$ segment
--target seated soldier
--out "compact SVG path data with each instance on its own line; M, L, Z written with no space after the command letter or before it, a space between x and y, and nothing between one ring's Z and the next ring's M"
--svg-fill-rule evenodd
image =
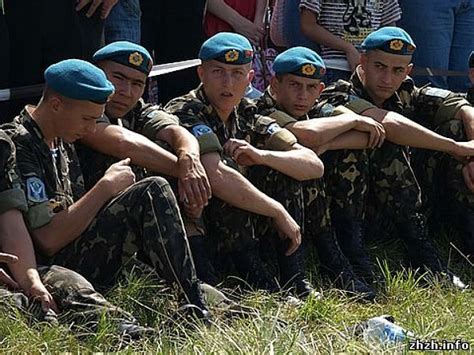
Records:
M68 315L65 320L92 328L96 327L104 313L114 316L120 333L135 338L155 333L153 329L139 326L131 315L111 304L100 294L95 291L93 287L85 278L71 270L57 266L41 266L37 269L33 246L21 213L27 211L27 203L15 167L15 148L6 134L0 130L0 249L8 254L0 253L0 263L7 263L10 273L0 268L0 280L8 289L0 287L0 299L4 302L10 302L21 310L30 312L40 321L57 322L57 313L64 313ZM41 307L34 307L38 301Z
M95 130L96 120L102 117L106 102L114 89L102 70L87 62L70 59L50 66L45 72L46 85L39 106L28 106L16 119L17 124L11 126L10 133L17 148L18 168L26 189L29 209L26 215L26 220L33 239L38 247L43 260L49 264L53 263L71 268L86 276L95 284L107 286L114 283L119 269L134 255L155 269L158 274L168 282L177 284L183 292L188 302L194 305L195 314L206 319L210 316L202 297L200 284L197 279L177 203L168 183L162 178L146 178L135 184L135 177L129 166L130 159L125 159L111 166L100 180L85 194L81 185L82 175L72 142Z
M356 132L348 132L337 135L323 135L324 120L305 120L304 110L299 111L294 109L304 106L311 116L324 114L327 100L335 105L344 104L358 112L371 117L382 123L388 141L402 145L408 144L412 146L441 151L463 156L472 154L472 143L457 142L439 135L394 112L390 112L359 99L351 89L350 84L340 81L335 86L324 91L326 101L315 107L315 102L321 92L322 87L303 98L288 87L292 81L300 81L299 88L311 90L313 83L308 79L297 79L287 76L286 80L272 80L272 96L283 107L301 121L288 122L285 126L297 136L302 144L317 149L349 149L337 153L335 158L327 159L329 191L332 198L331 212L338 229L347 229L348 233L339 233L340 240L355 238L356 234L363 234L359 218L363 215L366 204L366 196L370 179L370 191L380 198L384 197L385 205L379 206L378 212L393 210L397 217L377 220L393 221L400 226L404 226L405 233L401 235L409 245L414 244L420 248L411 248L409 253L413 264L430 266L434 271L442 271L434 248L425 236L422 217L419 213L417 183L409 167L404 168L404 164L408 164L406 156L395 144L385 143L382 147L371 152L352 149L368 147L367 135ZM382 159L387 146L392 155ZM370 166L372 178L369 174L369 154L371 158ZM373 146L373 139L369 137L369 145ZM431 252L423 253L424 248L428 248ZM295 57L289 55L284 58Z
M282 285L294 289L297 296L306 297L313 291L305 276L303 253L298 247L300 243L300 229L293 217L302 225L303 217L301 205L301 181L320 177L323 173L323 164L314 153L296 143L295 136L283 129L271 118L256 115L255 106L249 101L243 98L245 89L252 79L251 63L253 52L249 41L243 36L232 33L219 33L203 43L199 54L202 64L197 69L201 82L200 86L186 95L173 99L164 108L179 117L181 125L187 128L198 140L201 148L201 159L209 177L214 197L204 211L204 219L209 235L209 248L217 255L217 261L222 260L227 264L230 258L241 276L247 275L250 282L255 286L273 290L275 286L262 264L256 245L257 236L268 250L270 240L261 238L265 234L279 234L283 240L276 243ZM271 197L259 191L247 178L256 177L255 183L264 186ZM226 176L215 172L223 162L227 165L224 169ZM270 222L267 218L256 223L256 216L271 217ZM255 166L267 167L264 171L254 171Z

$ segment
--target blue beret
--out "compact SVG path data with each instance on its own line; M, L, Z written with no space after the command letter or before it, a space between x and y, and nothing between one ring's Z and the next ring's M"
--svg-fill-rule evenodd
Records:
M317 79L321 79L324 75L326 71L325 65L321 57L314 51L305 47L293 47L283 52L276 57L273 64L273 69L276 74L284 74L288 73L303 77Z
M392 54L405 55L412 55L416 48L415 43L407 32L400 28L396 27L383 27L369 34L365 39L361 45L361 48L365 51L378 49Z
M474 51L472 51L469 57L469 61L468 62L469 68L474 68Z
M68 59L59 62L48 67L44 74L45 81L47 86L59 94L72 99L95 102L101 104L106 103L109 97L114 91L114 86L107 78L105 74L101 69L90 63L79 59Z
M124 65L140 71L148 75L151 70L153 63L150 53L143 47L134 43L126 41L118 41L109 44L106 46L98 50L93 56L92 61L96 63L102 60L110 60Z
M202 45L199 53L199 57L202 61L211 60L216 60L223 63L238 65L250 63L253 57L253 48L247 38L239 34L227 32L221 32L206 40Z

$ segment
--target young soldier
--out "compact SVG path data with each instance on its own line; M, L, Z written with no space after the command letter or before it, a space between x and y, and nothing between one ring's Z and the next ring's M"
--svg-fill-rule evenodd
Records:
M36 260L32 243L22 216L22 212L26 212L28 207L15 164L15 147L6 134L0 130L0 249L8 254L0 253L0 263L7 263L10 274L0 268L0 283L9 288L0 287L0 297L3 302L10 302L23 311L27 310L40 321L57 322L57 313L62 312L68 315L64 320L95 328L102 317L103 313L107 313L115 318L120 333L134 338L155 333L152 329L139 326L131 315L112 305L100 294L95 291L93 287L85 278L71 270L58 266L41 266L37 269ZM40 302L40 307L36 307L36 302Z
M17 147L18 168L26 187L29 208L26 218L32 236L46 262L66 266L78 271L97 284L106 285L113 283L118 270L136 253L140 259L154 268L162 278L179 285L190 303L196 305L196 313L206 319L209 315L202 298L199 282L196 278L194 267L176 200L168 183L162 178L148 178L135 183L135 176L129 166L129 157L112 165L101 179L85 194L81 187L82 175L72 142L95 131L96 120L102 117L106 102L115 89L100 69L89 63L79 60L66 60L51 66L45 71L46 88L38 106L27 106L16 121L22 123L11 128L12 139Z
M302 223L301 186L299 181L321 177L324 166L314 153L296 143L296 138L270 118L257 115L254 104L243 98L245 90L252 78L251 62L253 55L251 44L245 37L232 33L219 33L206 41L202 46L199 54L202 64L197 70L202 84L190 93L169 102L164 109L179 117L180 121L198 140L201 148L201 159L209 177L214 197L205 209L204 218L209 234L211 247L222 258L230 256L240 274L247 275L254 285L272 290L275 286L262 267L262 262L256 249L255 236L260 237L277 232L284 240L276 244L282 284L295 288L297 296L306 297L313 290L305 278L302 249L298 249L301 240L300 228L284 207L288 209L297 222ZM255 178L254 182L264 187L278 202L261 192L245 177ZM226 180L216 171L222 163L226 163ZM256 215L270 217L272 221L263 220L254 225ZM256 171L254 166L266 166L266 171ZM272 222L277 231L268 227Z

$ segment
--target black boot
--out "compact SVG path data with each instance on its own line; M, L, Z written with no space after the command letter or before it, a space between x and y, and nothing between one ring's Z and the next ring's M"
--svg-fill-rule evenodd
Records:
M246 280L253 287L267 291L271 293L278 292L279 288L274 278L266 269L263 260L261 259L257 245L253 245L237 252L232 253L232 259L239 275L241 277Z
M218 278L215 272L215 270L209 257L208 250L206 243L206 236L202 235L196 235L188 237L188 238L191 251L193 258L197 276L199 280L211 285L216 285L218 282Z
M321 295L315 290L307 279L304 264L304 246L302 245L292 254L288 256L284 255L289 245L283 241L278 242L277 254L280 271L280 276L281 284L284 289L292 290L297 297L303 299L303 300L312 295L318 299Z
M464 289L467 287L457 276L450 272L440 259L439 254L432 242L427 236L427 231L425 225L423 216L418 213L414 213L406 218L404 222L397 224L400 236L406 245L409 260L412 266L416 268L425 268L427 269L435 274L442 276L453 286L460 289Z
M471 212L467 214L466 219L465 219L467 223L465 223L467 227L465 228L469 229L464 233L464 250L465 254L473 260L474 260L474 213Z
M348 291L363 295L364 299L371 301L375 298L375 293L373 289L369 287L366 283L355 275L351 266L347 258L345 257L340 248L334 233L332 232L326 232L317 235L314 239L319 258L322 266L339 287Z
M190 286L183 285L185 299L184 302L192 307L188 307L192 310L192 315L196 318L202 320L204 323L209 324L212 317L210 312L204 299L201 287L200 281L196 280L192 281Z
M367 283L372 283L374 278L374 272L372 263L364 245L363 238L363 223L362 221L343 216L338 216L333 219L333 224L336 230L336 233L339 244L342 251L349 261L356 275L364 279Z

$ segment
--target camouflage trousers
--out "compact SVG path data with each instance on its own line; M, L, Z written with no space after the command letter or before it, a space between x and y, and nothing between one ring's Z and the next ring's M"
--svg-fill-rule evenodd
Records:
M0 287L0 298L1 304L8 306L12 306L29 315L34 319L38 321L53 321L58 320L62 323L68 324L73 323L94 330L103 314L105 314L119 321L135 321L131 315L120 308L113 305L109 302L99 293L94 288L83 276L71 270L55 265L50 266L39 266L38 270L42 280L46 287L53 297L60 311L58 318L54 316L44 314L39 303L33 300L29 300L23 293L15 292Z
M74 241L48 260L51 263L62 265L81 273L95 284L107 286L113 283L122 266L128 263L136 253L138 259L153 267L159 276L169 282L176 282L186 290L196 282L195 271L177 202L168 182L164 178L150 177L137 182L108 203L98 214L84 233Z
M453 157L446 153L417 149L412 149L412 156L413 166L418 177L419 177L423 192L423 209L429 218L430 224L448 223L453 226L467 226L466 217L474 212L474 194L467 188L462 175L463 162L457 160ZM460 120L451 120L437 127L435 131L440 134L458 141L466 141L467 139L464 129L463 124Z
M328 190L331 201L331 216L345 214L356 220L366 220L366 225L370 227L368 233L375 233L383 232L391 235L395 230L396 224L406 222L411 216L418 215L421 211L421 190L411 165L409 156L406 148L386 141L382 147L371 151L365 150L345 150L336 152L327 159L328 173L327 180L329 186Z

